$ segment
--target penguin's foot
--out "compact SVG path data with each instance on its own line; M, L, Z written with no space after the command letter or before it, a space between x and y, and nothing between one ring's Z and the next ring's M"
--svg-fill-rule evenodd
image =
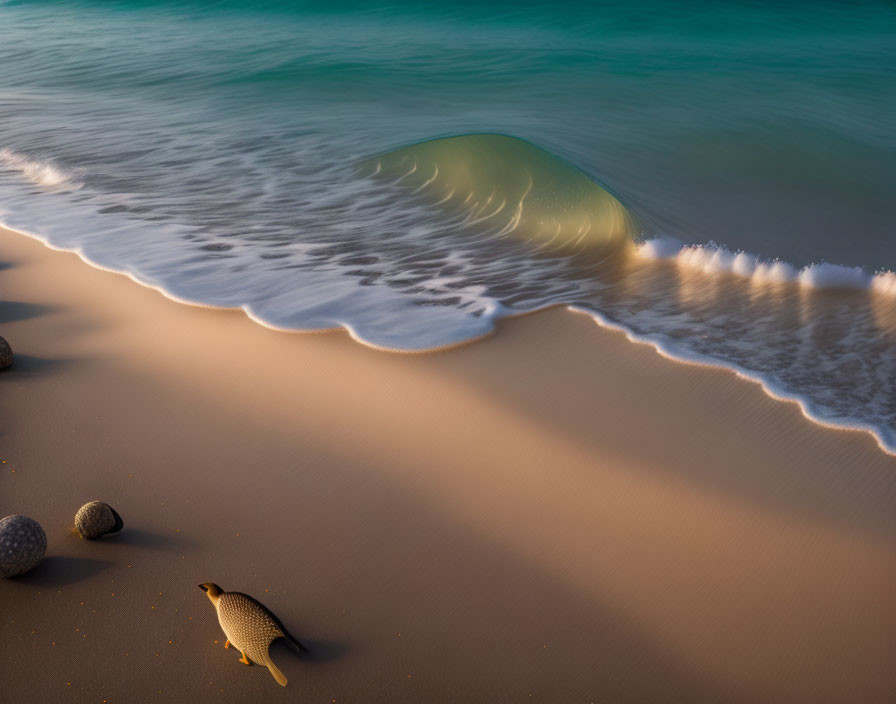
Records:
M229 649L231 645L230 641L228 640L226 640L224 645L225 649Z
M240 662L248 666L252 665L252 663L249 659L245 653L241 653L242 657L239 662Z

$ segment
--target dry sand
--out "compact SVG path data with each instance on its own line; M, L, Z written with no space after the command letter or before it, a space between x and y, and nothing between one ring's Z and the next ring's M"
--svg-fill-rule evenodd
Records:
M0 698L8 702L279 701L325 702L894 701L896 690L896 458L883 454L868 434L822 429L807 421L794 404L771 401L758 387L723 371L673 363L586 318L559 310L506 322L492 339L430 356L393 355L364 348L341 334L277 334L236 313L189 307L16 234L0 234L0 331L18 354L15 366L0 376L0 515L23 512L41 522L49 536L48 558L26 577L0 582ZM314 654L300 659L283 644L271 649L290 685L282 690L262 667L246 668L224 644L212 607L196 584L207 581L251 594L271 607ZM89 543L67 533L77 507L99 497L119 510L126 528L117 536Z

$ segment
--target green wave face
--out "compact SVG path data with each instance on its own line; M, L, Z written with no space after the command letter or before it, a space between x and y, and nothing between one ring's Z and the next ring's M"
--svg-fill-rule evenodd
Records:
M363 165L368 173L392 179L439 206L468 213L471 222L498 229L503 234L524 238L546 248L571 249L618 247L631 241L634 221L620 202L581 171L557 157L523 140L495 134L478 134L431 140L396 150L368 160Z

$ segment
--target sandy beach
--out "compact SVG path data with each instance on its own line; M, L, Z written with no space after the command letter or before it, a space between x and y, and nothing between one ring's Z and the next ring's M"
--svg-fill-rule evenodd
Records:
M431 355L398 355L364 348L343 333L287 334L257 326L239 312L192 308L18 234L0 231L0 331L16 352L16 365L0 374L0 515L24 513L41 522L50 542L45 563L25 577L0 582L3 700L12 702L273 701L334 702L595 702L600 701L887 702L896 699L896 463L867 433L824 429L730 372L674 363L583 316L559 309L506 322L486 341ZM271 652L290 683L282 690L263 667L245 668L224 644L213 609L197 585L208 581L254 596L271 608L313 653L301 658L280 643ZM119 511L126 525L119 535L90 543L70 534L74 512L91 498L105 500Z

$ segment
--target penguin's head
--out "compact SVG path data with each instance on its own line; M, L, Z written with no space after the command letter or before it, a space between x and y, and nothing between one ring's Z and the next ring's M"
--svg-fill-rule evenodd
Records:
M206 592L206 594L213 604L217 604L218 601L223 591L217 584L209 582L198 585L200 589Z

